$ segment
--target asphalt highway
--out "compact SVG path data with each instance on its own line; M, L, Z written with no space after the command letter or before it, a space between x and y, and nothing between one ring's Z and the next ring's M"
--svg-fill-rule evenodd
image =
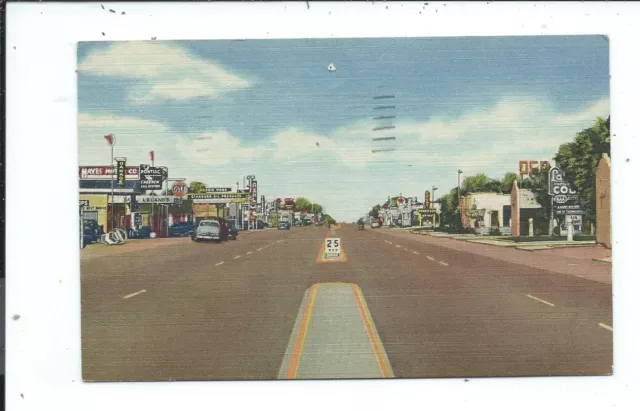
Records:
M84 381L138 381L279 379L285 356L295 342L310 289L317 283L344 283L356 285L356 296L361 295L362 305L346 291L318 294L323 309L340 319L340 312L331 301L344 294L355 319L344 322L352 328L365 324L361 331L351 333L361 341L378 341L387 367L386 374L396 377L469 377L574 375L600 375L612 373L612 304L611 285L519 264L389 235L387 229L357 231L354 226L345 226L335 231L335 236L341 238L345 261L328 264L317 260L328 231L326 227L295 228L289 231L269 230L241 234L238 240L221 244L195 243L186 238L136 251L82 259L82 364ZM331 344L331 338L316 325L317 343ZM299 370L299 375L314 375L311 369ZM341 369L340 377L348 377L348 370ZM348 358L349 351L342 350L342 358Z

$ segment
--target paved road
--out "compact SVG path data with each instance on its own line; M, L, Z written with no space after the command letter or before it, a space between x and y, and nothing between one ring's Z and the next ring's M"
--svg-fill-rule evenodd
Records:
M608 374L612 372L612 306L611 285L426 243L380 231L358 231L348 225L337 231L349 260L343 263L323 264L316 261L327 228L299 228L289 231L267 230L240 236L239 240L221 244L197 244L185 239L158 247L82 260L82 317L83 377L89 381L155 381L178 380L275 379L278 375L308 289L317 283L338 282L358 284L395 377L455 377Z

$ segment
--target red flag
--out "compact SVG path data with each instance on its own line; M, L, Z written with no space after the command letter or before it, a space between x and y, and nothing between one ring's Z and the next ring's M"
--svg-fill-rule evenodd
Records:
M109 145L113 145L114 141L114 138L112 134L107 134L109 135L105 135L104 137L108 143Z
M149 152L150 156L150 160L153 161L154 161L154 151L151 151Z

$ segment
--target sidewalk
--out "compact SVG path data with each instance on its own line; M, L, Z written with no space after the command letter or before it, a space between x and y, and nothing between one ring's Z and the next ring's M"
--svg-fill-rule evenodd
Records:
M445 238L427 235L419 235L403 232L386 231L381 233L398 238L402 238L455 251L469 253L511 263L524 265L557 273L579 277L608 284L612 284L612 264L605 264L601 261L594 261L594 259L602 259L611 258L611 250L597 245L590 245L577 247L549 248L533 251L520 249L516 247L498 247L491 245L467 241L458 241L454 238Z
M109 245L109 246L99 243L88 245L80 251L80 256L81 260L85 260L102 257L116 255L121 255L144 250L161 247L166 247L191 241L189 237L172 237L168 238L144 239L131 239L120 245Z

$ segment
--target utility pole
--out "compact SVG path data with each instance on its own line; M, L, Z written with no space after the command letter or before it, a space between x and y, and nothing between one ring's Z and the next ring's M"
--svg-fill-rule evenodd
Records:
M458 205L460 220L460 227L462 230L462 210L460 202L461 198L461 183L460 181L461 175L463 172L463 171L459 169L458 172L458 197Z

